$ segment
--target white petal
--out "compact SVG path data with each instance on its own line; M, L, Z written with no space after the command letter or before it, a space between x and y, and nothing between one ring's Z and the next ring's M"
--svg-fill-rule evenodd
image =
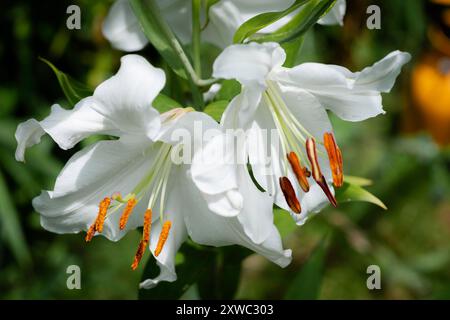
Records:
M267 75L275 68L282 66L286 58L286 54L279 44L275 43L266 43L262 44L254 43L244 44L231 45L224 50L215 61L213 67L213 77L227 79L236 79L243 84L248 84L255 83L264 87Z
M291 251L283 249L280 236L275 226L271 224L270 232L261 244L256 244L247 236L241 223L238 218L228 218L217 215L208 210L206 203L198 200L201 196L193 184L187 180L180 180L180 183L176 186L180 188L177 192L177 199L184 204L183 209L188 232L192 240L200 244L213 246L240 245L244 246L264 256L275 263L283 267L287 266L291 260ZM260 219L273 219L272 212L272 205L269 203L263 208L256 209L265 211L258 211L260 215ZM247 211L247 204L245 206ZM254 210L255 208L249 209Z
M123 138L121 140L100 142L88 147L77 153L70 159L56 180L54 191L44 192L38 197L33 200L34 209L41 214L41 223L47 230L58 233L76 233L88 229L95 219L98 211L98 205L103 198L119 192L123 195L130 193L142 178L151 166L155 152L147 140L133 142ZM128 230L136 227L141 224L144 212L147 207L148 195L146 194L135 209L128 223L126 231L119 231L118 224L121 210L116 211L110 218L106 220L103 235L112 240L118 240Z
M320 207L329 203L321 188L317 189L313 179L309 179L311 189L307 194L301 189L281 147L275 124L267 106L262 104L256 115L250 131L248 144L253 147L249 147L249 157L256 180L269 194L273 195L275 204L285 210L291 212L296 221L304 221L311 211L315 211ZM320 142L324 133L333 131L325 110L311 94L302 90L295 90L283 88L282 95L284 102L292 114L302 126ZM302 215L292 213L279 186L279 178L287 174L301 203L302 209ZM319 157L319 163L322 172L327 180L332 179L327 157ZM318 144L319 152L326 153L322 145ZM309 166L308 159L302 158L303 165ZM301 146L304 155L306 155L305 147Z
M229 129L246 129L251 123L261 103L262 94L264 89L258 86L254 86L250 85L242 88L242 92L234 98L229 104L223 114L220 122L223 127Z
M166 221L170 221L172 225L166 242L159 256L155 258L160 269L160 273L156 278L144 280L140 285L140 289L151 289L157 285L162 281L172 282L177 280L177 277L175 267L175 260L176 254L182 244L187 238L187 233L184 219L181 210L183 206L182 203L168 199L167 206L167 213L165 216ZM152 225L150 244L150 250L154 253L158 242L163 222L159 221Z
M160 123L159 114L155 109L151 107L153 101L165 85L165 75L162 70L154 67L146 60L142 57L137 55L127 55L121 58L121 66L117 74L99 85L95 91L94 96L100 103L94 106L95 110L109 119L119 128L125 132L135 134L145 134L152 140L160 128Z
M326 25L343 25L343 20L345 15L346 9L346 0L337 0L332 9L323 17L318 21L319 24Z
M316 97L322 106L332 111L344 120L353 121L360 121L384 113L382 102L382 98L380 92L386 92L390 90L394 83L396 78L400 72L401 67L410 60L410 54L396 51L390 54L385 58L373 66L358 73L352 73L348 69L338 66L310 63L303 64L289 70L285 69L277 74L278 79L284 86L304 89Z
M191 171L192 177L200 191L206 194L215 195L223 193L229 190L237 190L238 186L238 178L236 168L236 157L234 137L229 135L222 134L215 137L205 145L203 149L194 156Z
M25 161L25 152L26 148L30 147L39 143L42 137L45 133L38 121L34 119L30 119L18 125L15 135L16 140L18 143L15 154L15 160L23 162Z
M102 29L103 34L107 38L114 48L129 52L137 51L143 49L148 42L147 38L142 31L138 21L134 14L134 13L128 0L117 0L111 8L103 24Z
M25 148L37 144L44 133L49 134L52 138L62 149L66 150L71 148L80 141L93 134L107 134L118 135L118 132L110 121L94 110L95 100L91 98L84 98L71 110L62 109L59 105L52 105L50 116L39 122L33 119L31 119L19 125L16 132L16 138L18 145L16 152L16 159L23 162Z

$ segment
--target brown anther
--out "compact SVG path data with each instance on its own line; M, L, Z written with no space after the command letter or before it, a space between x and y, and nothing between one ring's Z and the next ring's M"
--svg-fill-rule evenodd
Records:
M162 227L162 229L159 238L156 248L154 252L155 257L158 257L160 254L168 237L171 226L171 222L170 221L166 221Z
M334 207L337 207L337 201L329 188L324 176L321 172L318 160L316 146L314 138L308 138L306 142L306 149L311 166L312 176L317 183L322 189L330 202Z
M294 213L299 214L301 213L301 206L294 189L290 181L287 177L280 177L279 181L281 189L288 205Z
M129 218L133 210L137 203L137 200L134 198L132 198L127 201L127 204L120 218L119 225L120 230L122 230L125 228Z
M102 232L108 208L111 202L111 198L107 197L100 202L99 206L99 210L97 218L95 224L95 230L100 233Z
M86 242L90 242L92 239L96 231L95 228L95 221L90 227L86 234L85 239Z
M328 132L324 134L324 145L328 155L331 170L333 179L333 184L337 187L341 187L343 184L343 164L342 155L340 150L336 143L333 133Z
M132 270L136 270L145 252L148 242L141 240L138 247L137 251L135 255L134 260L131 266Z
M308 192L310 188L307 178L306 174L308 172L306 168L302 167L296 153L294 152L290 152L287 156L288 159L290 163L291 167L295 174L299 183L299 184L304 192Z

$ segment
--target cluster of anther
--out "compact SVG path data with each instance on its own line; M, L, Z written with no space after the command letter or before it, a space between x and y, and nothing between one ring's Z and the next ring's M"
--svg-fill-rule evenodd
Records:
M306 140L306 150L310 164L310 170L307 168L302 166L296 153L294 152L287 154L287 158L301 188L305 193L309 192L310 186L307 178L312 177L321 188L333 206L337 208L337 203L336 199L329 188L324 176L321 171L318 160L315 138L311 137ZM324 134L324 146L328 155L334 186L338 188L343 185L343 162L341 152L335 141L333 134L328 132ZM286 177L280 177L280 186L287 203L293 212L300 214L302 210L299 199L298 198L290 180Z
M143 228L142 236L131 267L134 271L138 266L146 250L150 243L150 235L152 220L152 209L147 209L144 215ZM90 242L95 234L97 232L102 234L104 224L107 217L107 212L110 206L112 200L121 200L120 196L116 195L111 198L107 197L100 202L98 214L96 219L89 229L85 238L86 242ZM124 231L130 216L138 202L135 197L132 197L126 201L126 205L119 220L119 229ZM171 226L171 221L166 221L163 225L156 248L154 252L155 257L158 257L162 251L168 237Z

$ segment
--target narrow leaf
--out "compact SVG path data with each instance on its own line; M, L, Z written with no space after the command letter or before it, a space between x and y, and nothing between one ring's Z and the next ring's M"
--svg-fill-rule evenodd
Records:
M285 296L286 299L295 300L315 300L319 298L321 284L323 278L325 261L327 250L326 240L322 240L303 266L297 275L293 280L292 283Z
M288 8L282 11L278 12L266 12L258 15L250 19L240 26L236 32L233 39L234 43L241 43L249 37L257 32L262 29L274 23L290 13L294 11L306 3L311 0L297 0Z
M359 186L355 184L351 184L348 182L344 182L344 185L340 188L336 188L336 198L338 202L348 202L355 201L368 202L377 205L387 211L387 206L379 199L368 191Z
M335 3L336 0L313 0L307 4L285 25L276 31L270 34L260 35L256 34L250 37L249 36L249 41L266 42L270 42L270 41L283 43L284 42L288 42L301 36L305 33L324 15L330 10Z
M163 19L162 15L157 5L151 0L131 0L130 3L135 14L139 21L143 31L146 36L152 44L174 71L178 75L185 79L188 79L188 75L184 67L184 65L179 52L182 49L178 41Z
M68 101L70 105L74 105L81 100L86 97L92 95L92 91L85 85L75 80L57 68L50 62L44 58L40 58L40 60L47 64L51 68L55 74L57 78L61 88Z
M139 290L139 300L171 300L180 299L186 291L210 270L210 266L214 263L214 255L208 250L201 250L187 244L184 244L180 250L184 257L184 261L176 266L177 280L171 283L167 282L162 282L152 289L143 289ZM143 274L142 281L151 278L155 278L159 273L159 268L156 264L155 259L151 258L148 261Z
M6 182L2 173L0 171L0 220L2 228L2 233L10 249L18 262L22 267L26 267L31 261L31 256L24 237L20 224L18 212L16 210L13 202L10 196Z

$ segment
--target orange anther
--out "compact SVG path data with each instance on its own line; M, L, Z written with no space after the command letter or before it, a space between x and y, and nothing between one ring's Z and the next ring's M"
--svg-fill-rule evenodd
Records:
M143 235L143 240L147 242L151 241L150 240L150 235L152 219L152 211L151 209L147 209L144 216Z
M331 170L333 179L333 182L336 187L341 187L343 184L343 163L341 151L337 145L333 134L328 132L324 134L324 145L328 155Z
M170 221L167 221L163 224L162 228L157 245L157 246L154 253L155 257L158 257L160 254L168 237L171 226L171 222Z
M137 203L137 200L134 198L132 198L127 201L127 204L120 218L119 225L120 230L122 230L125 228L129 218L133 210Z
M296 153L292 152L287 155L287 157L290 163L291 167L294 172L301 187L304 192L308 192L310 188L307 178L306 173L307 175L307 169L301 166L300 162Z
M141 240L138 247L137 251L135 255L134 260L131 266L132 270L136 270L145 252L148 242Z
M99 210L97 218L95 224L95 230L99 232L100 233L102 232L108 208L111 202L111 198L107 197L100 202L99 206Z

